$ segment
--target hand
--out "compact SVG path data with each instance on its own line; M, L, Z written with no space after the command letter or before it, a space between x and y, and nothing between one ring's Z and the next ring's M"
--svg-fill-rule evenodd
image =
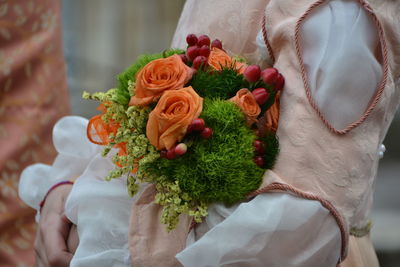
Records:
M37 266L40 267L68 267L73 255L73 254L68 251L66 241L68 238L71 226L71 222L67 218L64 213L64 207L66 199L71 190L72 185L63 185L56 188L50 192L41 211L41 215L35 241L35 246Z

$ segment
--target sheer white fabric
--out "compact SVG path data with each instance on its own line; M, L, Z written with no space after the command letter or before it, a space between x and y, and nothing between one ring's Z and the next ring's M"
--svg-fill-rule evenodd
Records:
M273 60L272 62L271 56L268 51L268 49L263 36L262 30L260 30L257 35L256 39L256 43L258 47L258 49L260 53L260 60L266 62L268 66L272 66L273 64Z
M317 266L332 267L336 265L340 256L341 241L340 232L335 221L328 211L317 201L306 200L284 193L270 193L260 195L249 202L231 208L227 208L221 205L214 205L210 210L210 214L198 228L190 233L187 243L187 248L176 256L183 265L193 267L244 266L260 267L264 266L279 267L283 266L288 267Z
M53 143L58 154L55 160L51 166L43 164L35 164L28 167L21 174L19 186L19 196L28 205L38 210L40 203L51 186L61 181L74 179L81 175L94 155L100 151L100 147L89 142L86 136L86 128L88 120L84 118L76 116L68 116L59 120L54 127L53 132Z
M307 17L301 28L301 39L303 51L303 58L312 95L324 116L334 128L341 130L362 117L375 93L382 76L382 69L375 55L379 45L377 29L372 19L358 2L353 0L332 0L317 8Z
M79 238L79 245L70 264L71 267L90 266L116 266L120 267L127 266L131 266L130 261L130 254L128 244L129 218L132 204L135 199L128 196L126 184L126 178L116 179L109 181L104 180L110 170L115 168L109 157L105 158L98 153L87 167L85 171L75 183L66 203L65 211L67 216L77 227Z

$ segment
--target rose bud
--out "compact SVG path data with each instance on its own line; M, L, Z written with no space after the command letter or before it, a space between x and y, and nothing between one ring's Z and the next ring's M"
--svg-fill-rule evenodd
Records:
M197 56L193 61L193 65L191 66L195 69L198 69L203 67L206 66L207 62L207 58L203 56Z
M263 142L259 140L255 140L253 143L253 145L255 149L256 154L261 155L263 155L265 152L264 146Z
M205 124L204 120L200 118L197 118L192 121L191 126L194 131L202 131L204 129L205 125Z
M185 143L181 143L177 145L174 150L175 154L180 156L181 155L185 154L187 151L187 145Z
M187 64L188 60L187 56L184 54L179 54L180 57L183 63Z
M166 158L169 160L171 160L175 158L176 158L176 156L175 149L172 149L168 150L166 154Z
M261 70L259 66L257 65L249 65L245 70L243 74L245 78L248 82L253 83L259 80L260 78Z
M204 45L209 46L210 46L210 38L206 35L202 35L200 36L199 36L197 44L200 47Z
M213 132L211 128L206 127L206 129L205 127L201 133L201 135L204 139L208 139L212 136Z
M265 163L264 159L262 158L264 157L258 156L257 156L253 158L253 160L257 166L258 165L259 167L263 167Z
M253 90L252 93L256 101L259 105L263 105L268 99L270 95L268 91L264 88L257 88Z
M212 49L213 47L217 48L222 49L222 42L218 39L216 39L212 41L211 45Z
M160 153L160 157L163 158L167 158L167 150L163 149L165 150L161 150Z
M194 34L188 34L186 38L186 41L189 46L193 46L197 44L198 43L198 39L196 35Z
M208 58L209 54L210 54L210 50L209 46L205 45L203 45L199 50L199 55Z
M199 55L199 48L196 46L192 46L188 48L186 52L186 56L192 61Z
M261 77L264 82L265 83L270 85L274 85L277 79L279 72L274 68L267 68L261 72Z
M283 89L285 82L285 80L282 74L279 73L276 80L275 85L275 90L278 91Z

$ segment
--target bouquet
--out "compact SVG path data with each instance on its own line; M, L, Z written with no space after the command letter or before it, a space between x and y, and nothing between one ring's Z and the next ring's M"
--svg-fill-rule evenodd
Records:
M278 117L279 94L284 85L284 77L274 68L261 69L256 65L247 65L245 59L228 55L218 38L211 42L209 36L189 34L186 39L188 46L186 50L170 49L158 54L140 56L134 64L118 76L117 87L108 91L91 94L84 92L83 98L96 100L101 103L99 107L101 114L94 116L89 122L87 130L88 137L91 142L104 146L103 155L113 154L112 159L116 166L106 178L107 180L126 176L128 193L133 196L137 192L139 183L154 184L157 192L154 201L164 207L161 220L170 231L176 226L182 213L189 214L198 224L207 214L207 209L210 204L219 202L229 205L245 199L247 195L260 187L265 170L273 166L278 150L278 141L275 135Z

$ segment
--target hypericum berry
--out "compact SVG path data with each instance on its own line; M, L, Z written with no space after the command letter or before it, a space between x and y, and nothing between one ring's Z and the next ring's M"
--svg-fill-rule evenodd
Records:
M174 150L175 154L180 156L181 155L185 154L187 151L187 145L185 143L181 143L177 145Z
M183 63L187 64L188 60L187 56L184 54L179 54L180 57Z
M209 46L205 45L201 46L203 47L200 47L199 51L199 55L208 58L210 53L210 49Z
M256 154L259 155L263 155L265 152L264 146L263 142L259 140L255 140L253 143L253 145L255 149Z
M205 123L203 119L201 118L197 118L193 120L191 124L193 130L196 131L202 131L204 129L205 125Z
M262 158L264 157L258 156L257 156L253 158L253 160L256 164L257 165L260 167L263 167L265 163L264 159Z
M193 61L192 67L195 69L199 69L206 66L207 62L207 58L203 56L197 56Z
M277 69L273 68L267 68L261 72L261 77L264 82L265 83L270 85L274 85L277 79L279 73Z
M192 62L199 54L199 48L196 46L193 46L189 47L186 51L186 55Z
M167 158L167 150L163 149L165 150L161 150L160 153L160 157L163 158Z
M201 135L204 139L208 139L212 136L213 132L211 128L206 127L206 128L203 129L201 133Z
M263 105L268 99L270 95L268 91L264 88L257 88L253 90L252 93L256 101L259 105Z
M193 46L197 44L198 40L197 36L194 34L188 34L186 38L186 41L189 46Z
M285 82L285 80L282 74L279 73L276 80L275 85L275 90L278 91L283 89Z
M204 45L209 46L210 46L210 38L206 35L202 35L198 37L198 40L197 45L200 47Z
M245 78L248 82L253 83L259 80L260 78L261 70L259 66L257 65L249 65L245 70L243 74Z
M175 150L173 147L172 149L168 150L166 154L166 158L170 160L171 160L177 157L176 156Z
M222 42L218 39L216 39L212 41L211 45L212 49L214 47L221 49L222 49Z

